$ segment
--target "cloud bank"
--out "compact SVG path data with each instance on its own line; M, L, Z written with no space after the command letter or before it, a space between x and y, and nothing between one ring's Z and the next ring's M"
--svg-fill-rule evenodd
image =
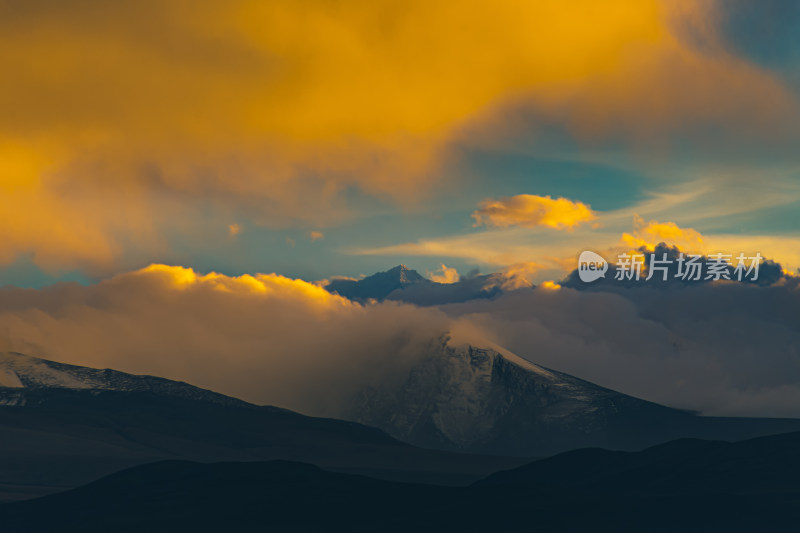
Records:
M448 319L439 311L392 303L366 307L331 294L316 285L272 274L235 277L214 274L200 275L187 268L155 265L86 287L75 284L61 284L39 290L8 288L0 290L0 348L75 364L156 375L185 381L261 404L272 404L316 415L338 415L352 395L366 385L378 385L401 373L427 352L428 345L448 330Z
M553 287L509 293L490 301L473 301L444 307L451 316L481 329L484 336L541 365L566 372L613 389L667 405L719 415L800 416L800 326L796 319L800 314L800 291L796 278L787 278L769 288L732 282L663 288L640 287L589 291Z
M351 398L366 386L391 387L448 331L457 343L496 344L538 363L626 393L668 405L724 415L800 416L800 285L795 277L784 277L769 287L731 283L713 283L653 288L649 286L583 291L552 284L533 288L513 283L517 272L492 275L510 280L505 295L431 308L391 302L362 305L332 294L317 285L272 274L232 277L215 274L202 275L182 267L155 265L93 285L61 284L37 290L6 287L0 290L0 348L71 363L157 375L182 380L258 403L273 404L315 415L342 416Z

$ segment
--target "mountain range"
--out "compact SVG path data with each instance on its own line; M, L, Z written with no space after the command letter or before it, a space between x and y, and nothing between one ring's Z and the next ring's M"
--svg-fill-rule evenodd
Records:
M377 273L359 280L343 278L336 278L328 282L324 287L330 292L335 293L355 301L380 300L401 301L421 306L431 306L462 302L474 299L491 298L501 294L504 278L499 274L477 275L463 278L454 283L438 283L425 278L416 271L403 265L399 265L387 271Z
M355 472L388 479L460 484L467 483L498 470L523 463L523 459L450 453L416 448L388 436L383 431L352 422L310 417L275 407L258 406L183 383L150 376L137 376L111 370L100 370L58 363L15 353L1 353L0 364L0 500L22 499L75 487L127 467L167 459L202 461L248 461L282 459L309 462L337 471Z
M392 387L365 387L354 399L346 421L310 417L275 407L259 406L173 380L69 365L15 353L0 353L0 500L21 499L71 488L128 467L160 460L227 461L291 460L312 463L337 472L357 473L390 480L463 485L502 469L517 466L531 459L583 447L598 446L623 450L635 450L684 437L733 440L800 430L800 420L704 417L640 400L525 361L509 353L469 346L453 347L444 339Z
M349 417L359 422L310 417L276 407L260 406L174 380L64 364L17 353L0 353L0 501L0 521L4 532L95 531L221 531L235 524L236 530L305 531L515 531L537 529L548 531L792 531L800 514L800 455L800 420L789 419L712 418L637 399L532 363L499 348L455 346L443 338L394 387L365 387L353 402Z

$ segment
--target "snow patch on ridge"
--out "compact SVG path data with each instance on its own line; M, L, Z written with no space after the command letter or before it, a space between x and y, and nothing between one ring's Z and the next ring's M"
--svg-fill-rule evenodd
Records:
M89 383L70 374L52 367L43 360L10 352L0 354L0 385L17 388L34 386L43 387L53 387L75 389L83 389L92 388L95 383Z
M24 386L19 377L13 369L2 366L0 366L0 387L13 388L23 388Z
M509 351L505 350L500 347L493 347L498 353L500 357L511 363L524 369L555 381L556 377L553 373L540 366L533 363Z

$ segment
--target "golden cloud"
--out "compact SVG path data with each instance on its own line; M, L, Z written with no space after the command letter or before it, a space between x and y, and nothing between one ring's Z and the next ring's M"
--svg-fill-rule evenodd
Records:
M553 199L549 196L542 196L525 194L505 198L485 200L472 215L475 220L475 226L482 225L500 227L518 226L525 227L534 227L545 226L560 230L565 229L570 230L583 223L595 220L596 216L589 206L581 202L577 202L564 198Z
M662 242L672 246L676 246L683 251L697 253L702 253L705 249L705 243L701 233L691 228L683 229L673 222L661 223L657 221L646 222L643 218L637 215L634 219L634 229L633 234L623 233L621 240L624 245L637 249L644 247L652 252L656 245Z
M530 262L516 263L504 268L495 275L495 279L499 281L499 285L502 290L507 291L515 290L521 288L530 287L534 286L534 280L536 276L544 268L541 264Z
M232 277L214 273L201 274L184 267L157 264L89 286L60 284L38 290L8 287L0 290L0 350L12 350L69 363L158 375L191 383L256 402L282 406L313 414L342 416L347 396L413 364L437 338L448 331L450 321L439 311L394 303L363 306L333 294L316 285L274 274L257 274Z
M540 289L547 290L558 290L562 288L563 287L559 284L551 280L547 280L542 282L539 286Z
M440 269L441 273L429 273L429 280L439 283L450 284L458 282L460 279L457 269L441 264Z
M192 207L210 204L220 212L221 228L234 208L262 226L324 226L351 215L340 193L352 187L405 204L435 187L438 166L447 160L450 143L475 123L492 125L494 113L508 102L524 102L582 136L627 134L635 138L703 120L741 123L740 131L779 132L796 115L793 97L774 77L733 57L700 53L674 35L672 21L680 4L647 0L500 2L371 2L277 1L179 2L81 0L77 2L4 3L0 8L0 64L5 82L0 87L4 111L0 120L0 264L29 252L46 269L111 268L131 246L148 254L167 248L162 229L168 224L180 232L194 232ZM681 17L697 17L689 8Z

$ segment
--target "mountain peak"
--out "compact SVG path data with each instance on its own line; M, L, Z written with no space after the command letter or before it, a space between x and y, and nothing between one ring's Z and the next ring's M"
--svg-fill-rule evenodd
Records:
M393 277L396 276L399 282L405 284L428 280L419 274L416 270L410 269L405 264L401 264L385 272L376 274L371 277L389 274Z

